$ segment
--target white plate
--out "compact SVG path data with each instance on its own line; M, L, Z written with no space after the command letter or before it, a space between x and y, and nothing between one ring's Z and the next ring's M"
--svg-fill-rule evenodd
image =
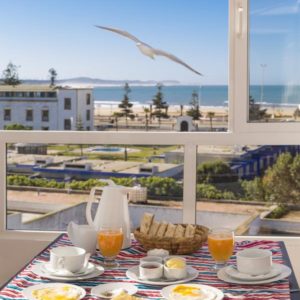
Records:
M235 266L230 265L230 266L225 267L225 272L231 277L240 280L252 281L263 280L269 279L279 275L281 272L281 265L277 264L273 264L272 267L271 271L269 273L260 275L253 275L242 273L237 270Z
M190 266L187 266L187 273L188 273L187 277L179 280L169 280L165 281L157 279L158 280L148 280L140 279L139 276L139 266L134 266L126 271L126 275L128 278L137 282L149 285L158 285L163 286L167 285L176 284L187 282L197 278L197 277L199 273L197 270Z
M59 277L68 277L73 278L71 277L85 276L91 273L95 270L95 266L94 264L89 262L87 268L83 271L76 273L69 272L68 270L62 270L64 269L58 270L54 270L49 263L43 263L41 267L42 271L44 271L50 275L53 275Z
M234 283L247 285L251 285L264 284L273 282L287 278L291 274L291 270L288 266L277 264L280 268L280 274L274 277L268 279L248 281L237 279L234 278L229 276L226 272L225 269L226 267L218 271L217 275L219 279L229 283Z
M99 266L95 265L95 267L94 271L90 273L85 275L81 275L72 277L66 277L54 275L47 272L43 270L43 265L44 264L40 263L33 266L32 265L31 271L37 275L41 277L57 281L61 281L65 282L70 281L77 281L81 280L90 279L99 276L103 273L104 273L104 268L101 266Z
M222 291L218 289L207 285L195 284L183 284L183 286L190 286L205 290L208 294L205 298L205 300L219 300L223 299L224 295ZM163 298L168 299L169 299L170 294L172 291L177 285L170 285L172 286L168 286L162 289L161 293Z
M69 286L73 288L76 288L80 293L81 294L79 299L81 299L85 297L86 293L86 291L82 288L78 286L69 284L61 283L47 283L43 284L40 284L31 286L23 290L23 295L30 300L37 300L32 294L32 292L39 289L64 286Z
M105 294L108 292L111 292L123 289L124 290L130 295L134 295L138 290L136 286L130 283L109 283L105 284L101 284L92 288L91 290L91 294L98 297L103 298L111 299L113 297Z

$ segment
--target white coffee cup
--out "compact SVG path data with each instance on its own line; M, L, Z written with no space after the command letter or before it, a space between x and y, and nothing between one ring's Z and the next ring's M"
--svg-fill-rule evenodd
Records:
M87 267L90 255L89 253L86 253L85 249L77 247L65 246L61 247L57 247L50 250L50 266L53 270L57 271L62 270L66 270L70 272L75 273Z
M252 249L248 249L238 252L237 251L236 258L237 268L239 272L251 275L261 275L266 274L270 272L272 267L272 252L268 250L255 248L250 248Z
M145 262L139 265L139 274L141 279L158 279L162 277L163 275L163 266L161 263L155 262Z
M71 221L68 225L67 231L70 239L74 246L79 247L85 249L87 253L93 254L96 252L97 236L97 232L94 227L92 227L88 225L79 225Z

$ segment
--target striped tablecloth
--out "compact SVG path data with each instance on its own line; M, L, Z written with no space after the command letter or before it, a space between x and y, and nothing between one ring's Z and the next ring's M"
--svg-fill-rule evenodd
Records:
M234 293L235 291L248 290L251 292L246 298L250 300L259 299L268 299L287 300L291 299L289 291L289 280L287 279L269 284L252 286L228 284L219 280L215 274L209 270L213 263L206 245L192 256L186 256L188 265L192 266L199 271L199 276L192 283L207 284L228 292ZM120 268L106 271L100 277L83 281L73 282L78 285L86 289L87 293L85 300L92 299L94 300L98 298L90 295L90 291L91 287L104 283L113 282L132 282L138 287L138 296L143 298L154 299L162 298L160 291L162 287L145 285L133 282L127 278L125 274L126 270L131 267L138 264L139 259L145 255L144 249L134 240L132 247L121 252L117 259L120 263ZM49 249L59 246L67 245L71 245L67 235L62 235L45 250L34 259L20 272L5 285L0 292L0 299L12 299L25 300L21 290L31 285L49 282L49 280L40 277L31 272L32 265L48 261L49 259ZM276 263L284 263L282 250L279 242L267 241L245 241L236 243L235 251L239 251L251 247L258 247L264 249L270 249L273 253L273 258ZM102 261L101 255L90 258L93 263L98 263ZM234 263L235 257L234 255L230 263Z

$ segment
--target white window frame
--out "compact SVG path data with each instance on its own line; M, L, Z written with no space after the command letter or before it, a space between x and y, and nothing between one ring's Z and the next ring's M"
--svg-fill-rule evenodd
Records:
M57 143L68 144L102 144L147 145L184 145L184 161L183 223L195 223L196 219L196 162L198 145L214 145L218 146L229 145L279 145L283 144L300 145L300 136L297 131L300 124L290 123L272 124L268 123L258 124L247 122L248 110L248 23L248 0L229 0L229 116L227 132L189 132L185 133L177 132L103 132L90 131L88 132L74 131L0 131L0 227L0 237L52 240L58 232L42 232L32 231L6 230L6 143L46 143L53 144Z

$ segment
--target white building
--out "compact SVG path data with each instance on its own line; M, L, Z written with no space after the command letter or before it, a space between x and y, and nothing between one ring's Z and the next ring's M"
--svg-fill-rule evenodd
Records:
M0 129L5 129L5 126L12 124L21 124L35 130L78 130L79 124L82 125L82 130L93 130L93 116L94 100L91 88L53 87L41 85L22 85L14 86L0 85Z

